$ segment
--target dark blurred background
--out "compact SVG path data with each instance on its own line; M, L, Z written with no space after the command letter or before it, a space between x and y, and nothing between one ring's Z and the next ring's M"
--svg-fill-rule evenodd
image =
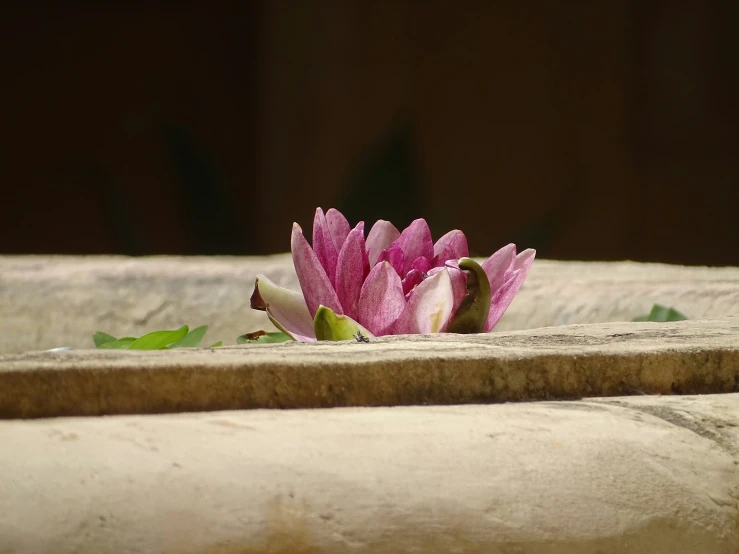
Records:
M0 253L256 254L288 251L291 222L301 222L308 234L315 206L339 207L351 220L386 218L401 226L418 216L427 217L436 236L456 226L466 231L474 254L484 255L510 241L539 249L539 257L595 260L624 259L710 265L739 264L739 112L734 105L739 97L739 2L677 0L570 2L307 0L267 0L202 3L176 7L143 4L127 6L6 7L0 20L4 145L0 172Z

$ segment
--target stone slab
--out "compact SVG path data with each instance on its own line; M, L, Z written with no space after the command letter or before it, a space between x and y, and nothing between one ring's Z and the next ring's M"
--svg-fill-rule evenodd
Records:
M0 352L11 353L65 346L93 348L92 333L102 330L116 336L139 336L153 330L191 326L210 325L205 339L234 345L237 336L253 330L272 327L264 313L250 309L249 301L257 272L266 273L280 285L292 287L297 280L288 255L265 257L157 257L91 256L87 257L35 256L0 257Z
M356 341L235 346L212 349L179 349L168 351L122 351L88 350L0 355L0 418L17 418L269 408L299 408L480 403L640 394L689 394L739 392L739 317L671 323L616 323L562 326L512 332L474 335L447 334L385 337L364 344Z
M57 554L316 554L352 553L497 554L736 554L739 550L739 394L724 395L614 398L583 401L487 405L232 412L0 421L0 552L18 554L50 552Z
M299 290L289 254L266 257L115 257L0 256L0 352L11 353L65 346L88 348L92 346L91 334L100 330L119 336L140 335L153 330L206 324L210 326L206 340L235 344L236 337L243 333L271 326L264 315L249 308L249 300L256 273L264 273L280 285ZM654 302L674 306L692 319L739 315L739 268L680 267L661 264L570 262L536 260L523 287L496 329L503 331L569 324L626 321L648 312Z

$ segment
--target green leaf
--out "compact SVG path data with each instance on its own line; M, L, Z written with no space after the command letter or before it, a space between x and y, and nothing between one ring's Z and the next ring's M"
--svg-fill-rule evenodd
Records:
M237 344L264 343L280 343L294 340L290 336L285 333L280 331L274 332L266 332L262 330L251 333L249 333L239 336L236 340Z
M222 341L218 341L210 346L209 348L214 348L222 346Z
M689 319L685 315L671 307L666 307L659 304L654 304L649 314L636 317L632 321L664 322L670 322L686 320Z
M106 349L122 349L151 350L199 346L208 328L208 325L199 327L189 332L188 325L173 331L168 330L151 332L138 338L132 337L125 337L118 339L104 332L98 332L93 335L93 340L97 348ZM223 342L219 342L211 347L221 346Z
M196 347L200 344L209 326L205 325L192 330L187 335L168 346L169 348Z
M186 325L175 331L155 331L142 336L134 341L129 348L136 350L155 350L164 349L166 346L178 341L188 334L189 327Z
M100 348L102 344L113 342L117 340L115 337L106 333L98 331L93 336L93 340L96 348Z
M101 344L98 348L101 349L129 349L131 344L133 344L137 339L134 337L124 337L113 341Z

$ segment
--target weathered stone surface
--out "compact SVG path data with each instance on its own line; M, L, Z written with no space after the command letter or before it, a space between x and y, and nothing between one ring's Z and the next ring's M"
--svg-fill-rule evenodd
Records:
M522 404L279 411L275 410L0 422L0 549L7 553L110 554L388 553L539 554L735 554L739 549L739 394L692 397L644 397Z
M237 336L245 332L271 327L264 314L249 309L249 300L256 273L264 273L283 286L299 289L289 254L268 257L235 258L219 257L195 258L158 257L144 258L112 257L52 257L46 256L0 257L0 352L9 353L65 346L83 348L92 346L91 334L99 329L117 336L143 334L151 330L210 324L207 340L234 344ZM739 268L692 268L657 264L568 262L537 260L523 288L495 330L500 331L568 324L625 321L647 312L655 302L673 306L695 319L739 314Z
M206 257L181 258L163 257L134 258L126 257L82 257L44 256L0 257L0 352L19 352L64 346L92 348L92 333L101 330L117 336L133 335L137 336L153 330L209 324L206 340L235 344L236 337L246 332L272 326L264 314L250 309L249 300L256 274L262 272L284 286L294 286L296 279L288 255L248 258Z
M523 288L496 329L501 331L571 324L622 321L630 321L636 316L648 313L655 302L674 307L693 319L710 318L739 315L739 268L682 267L663 264L649 264L629 262L563 262L536 260Z
M739 392L739 316L739 293L739 269L681 268L649 264L589 264L539 261L497 330L632 319L656 302L672 305L694 318L716 318L669 324L599 323L470 336L392 337L362 343L282 344L160 352L72 351L0 355L0 418L117 414L162 414L0 421L0 553L158 553L206 554L374 552L547 553L739 553L739 394L624 398L613 395ZM0 351L8 353L65 345L88 346L95 329L121 335L189 324L211 324L208 339L232 342L238 334L267 326L264 316L247 308L254 276L262 271L284 286L298 288L288 256L262 258L0 258ZM256 408L407 405L446 404L442 406L263 411ZM479 403L596 396L586 401L475 405Z
M0 356L0 418L224 410L228 409L449 404L640 394L691 394L739 392L739 317L671 323L618 323L564 326L494 334L379 337L366 344L352 341L238 346L213 349L180 349L168 351L95 351L37 352Z

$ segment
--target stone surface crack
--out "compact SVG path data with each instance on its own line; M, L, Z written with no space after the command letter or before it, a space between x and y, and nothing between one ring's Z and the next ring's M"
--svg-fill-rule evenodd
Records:
M148 323L150 319L161 313L170 303L170 300L165 300L162 304L146 313L143 317L133 321L137 325L144 325Z
M734 445L732 441L726 439L718 429L727 426L727 422L712 419L708 421L708 425L692 419L671 408L660 406L634 405L618 401L599 401L599 403L614 405L635 411L644 413L660 419L670 424L684 429L713 442L722 450L733 456L735 458L739 458L739 449ZM710 428L710 426L716 427L716 430Z

